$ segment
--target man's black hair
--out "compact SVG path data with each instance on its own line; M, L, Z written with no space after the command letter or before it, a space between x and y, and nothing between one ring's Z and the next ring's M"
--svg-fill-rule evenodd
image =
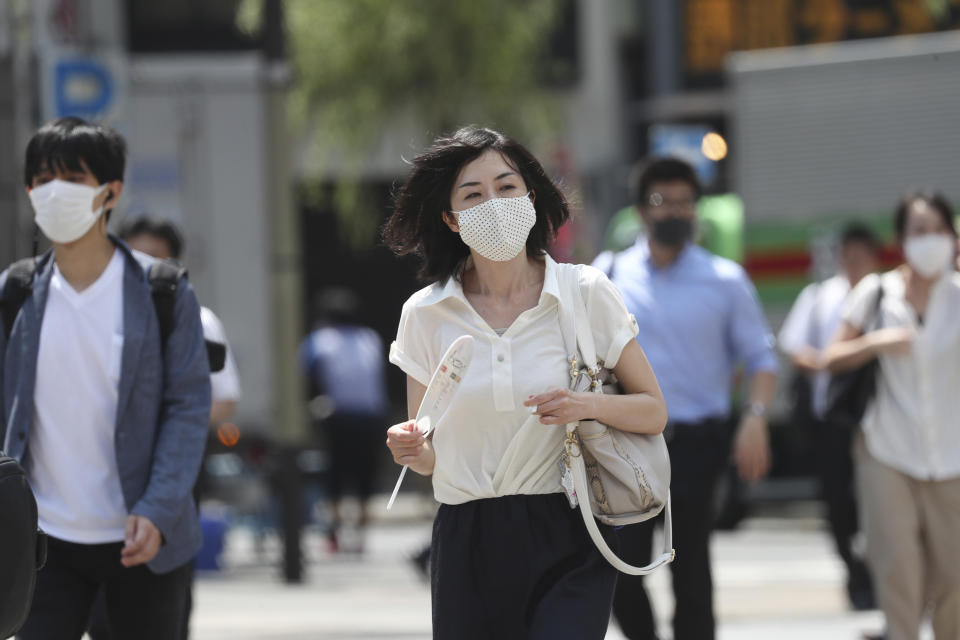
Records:
M841 247L846 247L852 244L861 244L867 247L872 251L877 251L879 248L879 241L875 233L868 227L862 223L858 222L851 222L844 227L840 237Z
M34 177L44 171L84 171L84 164L101 185L111 181L123 180L126 156L126 144L124 138L116 131L106 126L90 123L78 117L63 117L45 124L32 136L26 148L24 170L24 186L32 188ZM106 217L109 221L111 210L106 211Z
M674 157L653 158L638 172L634 171L634 178L631 187L631 196L635 205L646 206L650 188L653 183L681 181L686 182L692 189L697 200L702 194L702 187L695 170L689 163Z
M123 220L118 230L119 237L125 240L142 235L154 236L164 241L172 258L180 260L184 246L183 235L177 226L170 221L149 215L143 215Z

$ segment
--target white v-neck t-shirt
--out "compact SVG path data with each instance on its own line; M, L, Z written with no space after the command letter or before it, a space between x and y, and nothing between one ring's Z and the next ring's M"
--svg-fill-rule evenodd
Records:
M960 341L960 274L952 271L944 274L932 287L922 324L915 310L907 300L904 278L898 269L883 274L866 276L851 293L844 308L843 319L859 329L871 323L880 284L884 292L880 310L881 327L908 327L917 332L909 354L884 354L878 357L880 373L875 397L866 410L862 425L868 450L879 461L916 479L938 481L960 477Z
M34 399L34 421L29 436L27 474L37 500L40 527L54 537L75 543L92 544L116 542L124 539L126 512L117 465L114 439L123 343L123 291L124 255L116 249L107 267L97 280L81 292L74 291L55 265L41 327Z
M426 386L446 349L457 337L467 334L475 338L472 360L455 399L431 437L437 460L432 478L435 497L440 503L459 504L472 500L520 494L547 494L561 492L559 460L565 429L562 425L544 425L522 403L531 395L569 386L568 368L560 324L558 269L577 269L598 355L610 368L615 366L624 347L637 336L637 323L625 307L618 291L602 272L589 266L558 265L547 255L544 285L537 306L524 312L500 335L476 312L463 294L461 284L451 277L445 284L435 283L413 294L404 305L396 340L391 346L390 361Z

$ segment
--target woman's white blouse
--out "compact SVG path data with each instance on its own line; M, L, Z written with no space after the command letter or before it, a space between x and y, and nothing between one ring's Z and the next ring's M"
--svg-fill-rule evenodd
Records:
M899 270L868 276L851 292L842 317L853 326L861 329L871 323L880 282L884 289L880 312L881 327L907 327L916 330L916 337L910 353L906 355L883 355L879 357L880 371L876 396L868 408L862 425L869 451L878 460L916 479L941 480L960 476L960 274L952 272L946 274L933 286L922 324L913 308L905 299L905 282Z
M537 305L521 314L500 337L478 314L464 296L461 285L452 277L443 285L437 282L415 293L404 304L396 340L391 347L389 360L425 386L448 346L460 335L472 335L475 339L472 361L452 405L432 435L436 458L433 476L434 497L443 504L459 504L472 500L518 494L545 494L561 492L559 459L565 428L559 425L544 425L522 403L531 395L568 386L567 358L560 330L558 269L577 269L598 355L610 367L615 366L625 345L637 335L637 325L632 315L627 311L615 286L599 270L583 265L559 265L547 255L543 289Z

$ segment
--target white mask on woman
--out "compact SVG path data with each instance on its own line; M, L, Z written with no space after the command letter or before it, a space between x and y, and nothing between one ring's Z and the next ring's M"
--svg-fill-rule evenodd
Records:
M530 231L536 223L536 210L528 195L508 198L491 198L475 206L464 210L450 212L456 214L461 238L465 244L487 259L499 262L507 261L513 259L524 249Z
M94 224L105 210L102 205L97 211L93 210L94 200L107 188L106 184L96 187L56 179L32 189L28 194L36 215L36 223L47 237L54 242L63 244L73 242L82 237Z
M950 235L939 233L930 233L922 235L906 237L903 246L907 262L918 274L926 278L934 278L940 275L950 267L953 260L957 241Z

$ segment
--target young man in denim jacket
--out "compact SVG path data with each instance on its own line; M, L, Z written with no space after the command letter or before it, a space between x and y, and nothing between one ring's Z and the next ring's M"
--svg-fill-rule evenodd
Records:
M104 586L111 632L117 638L171 638L180 623L192 559L201 545L201 534L191 494L203 452L210 406L209 373L197 301L188 281L179 279L174 293L173 322L169 335L163 339L147 273L154 260L107 234L107 219L123 189L125 140L112 129L65 117L43 126L32 138L26 150L24 180L39 226L54 248L36 259L32 281L13 323L0 334L0 439L6 452L24 465L38 502L40 526L50 535L48 563L39 573L32 610L18 637L28 639L81 638L97 588ZM0 275L0 291L9 305L10 269Z

